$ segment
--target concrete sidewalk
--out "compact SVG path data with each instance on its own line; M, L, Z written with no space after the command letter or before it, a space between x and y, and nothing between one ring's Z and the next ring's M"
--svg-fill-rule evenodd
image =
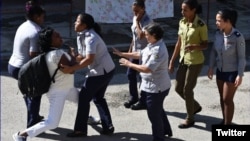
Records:
M104 136L99 134L100 126L89 126L88 134L88 138L71 139L64 136L73 129L77 105L68 101L66 102L64 112L59 127L52 131L47 131L29 141L78 141L82 140L87 141L130 141L134 140L143 141L152 141L150 121L149 123L146 111L134 111L124 108L123 103L128 97L128 84L126 74L125 76L126 69L117 65L118 70L109 87L108 88L106 98L109 104L115 128L115 134L111 136ZM173 130L173 137L165 140L174 141L211 141L211 125L220 122L221 118L221 111L219 103L219 97L215 79L210 81L206 76L207 66L207 58L206 62L198 81L195 91L195 97L201 104L203 109L200 113L196 115L196 122L194 127L187 129L180 129L176 126L185 119L185 109L184 102L174 91L174 80L175 76L171 74L172 82L172 86L169 93L164 102L164 106ZM9 76L6 70L7 66L7 62L12 52L13 41L17 27L25 20L22 13L16 14L12 14L2 15L1 36L1 50L0 54L1 58L1 135L1 141L12 141L12 134L26 127L26 110L24 102L20 93L18 94L17 82ZM243 83L239 88L235 96L235 112L233 122L237 124L250 124L249 117L250 113L249 109L250 105L249 101L250 97L250 85L249 81L250 75L250 30L249 26L250 22L250 1L246 0L236 0L225 3L221 3L217 2L211 3L209 11L210 11L208 23L209 33L209 41L211 46L215 29L216 31L215 20L215 15L218 10L227 7L235 8L239 13L237 28L242 32L246 39L247 43L247 68L243 79ZM109 47L115 47L127 49L131 41L131 33L130 28L131 24L101 24L105 41ZM68 19L61 13L47 13L46 21L46 25L51 26L61 33L67 43L74 44L75 40L75 34L69 35L73 28L69 26ZM170 56L177 38L178 24L180 13L171 18L157 20L163 27L165 31L164 39L170 51ZM47 117L48 105L48 101L46 95L43 96L41 107L41 114ZM76 76L76 86L80 86L82 80L82 76L79 72ZM97 111L92 102L90 114L98 117ZM180 11L180 5L175 7L175 11ZM203 5L205 11L207 11L205 3ZM206 12L203 15L206 22ZM113 59L117 64L117 58ZM75 11L74 18L78 11ZM209 50L206 51L206 58Z
M127 76L123 73L117 73L113 79L107 90L106 98L111 111L113 123L114 123L115 131L114 135L110 136L105 136L98 134L102 127L98 126L89 126L88 131L88 137L84 138L76 138L78 139L67 138L65 135L73 129L77 107L74 103L67 101L65 105L61 121L58 128L52 131L48 131L34 138L28 140L31 141L52 141L56 140L61 141L78 141L82 140L87 141L130 141L134 140L143 141L152 141L151 130L151 126L145 110L139 111L134 111L124 108L123 103L127 98L128 94ZM202 111L195 116L196 120L195 126L188 129L178 129L178 124L182 122L186 115L184 102L174 91L174 79L171 80L173 85L170 90L169 95L165 98L164 107L169 119L173 132L173 137L171 138L166 137L166 140L173 141L211 141L211 125L221 122L221 111L219 103L219 97L215 79L209 80L205 75L207 67L205 66L200 77L199 76L197 85L194 91L195 93L195 97L200 103L203 108ZM2 72L1 79L1 141L12 141L12 134L18 131L23 130L26 126L26 110L24 102L20 93L18 94L18 90L16 81L8 76L7 72ZM244 75L243 83L239 88L235 96L235 112L233 122L240 125L250 124L249 117L250 113L249 109L250 105L249 101L250 97L250 85L249 81L250 75L249 71ZM45 116L47 116L49 105L46 95L43 95L40 113ZM95 106L92 102L90 115L98 117L98 113ZM174 78L174 74L170 77Z

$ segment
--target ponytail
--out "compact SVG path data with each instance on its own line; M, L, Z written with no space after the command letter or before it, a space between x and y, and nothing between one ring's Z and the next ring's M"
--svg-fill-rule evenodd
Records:
M87 25L87 29L89 29L93 28L96 33L101 37L102 37L101 33L101 29L100 25L95 22L93 17L89 14L85 13L83 13L79 14L79 15L81 19L81 23L85 23Z
M222 19L225 21L229 21L232 25L235 29L236 28L236 24L238 16L238 15L237 11L228 9L224 9L217 12L219 13L216 14L220 14Z

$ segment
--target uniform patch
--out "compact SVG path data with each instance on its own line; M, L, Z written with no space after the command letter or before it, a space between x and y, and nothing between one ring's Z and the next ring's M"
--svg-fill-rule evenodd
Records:
M233 33L237 36L235 37L240 37L242 35L237 31L236 31Z
M159 55L158 54L154 54L154 59L158 59L159 57Z
M242 42L241 41L240 46L244 46L244 42Z
M201 26L205 25L204 24L204 22L200 20L198 20L198 24Z

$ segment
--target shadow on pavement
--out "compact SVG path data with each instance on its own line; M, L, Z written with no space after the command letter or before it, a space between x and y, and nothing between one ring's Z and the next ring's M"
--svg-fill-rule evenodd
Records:
M57 128L53 130L51 130L57 134L45 133L43 133L37 136L37 138L49 139L56 140L70 141L74 140L75 141L79 141L84 139L84 141L134 141L132 140L141 141L151 141L152 139L152 135L148 134L144 134L125 132L121 132L117 133L115 132L112 136L98 135L94 135L85 137L73 138L67 138L66 135L67 133L72 131L73 130L69 129L59 127ZM184 140L173 138L165 137L170 141L184 141ZM98 125L93 125L92 128L93 128L100 131L101 127L97 126Z
M196 128L202 130L208 131L211 132L212 126L213 124L217 124L221 122L222 119L215 117L205 115L197 114L195 116L195 122L196 124L191 128ZM176 117L184 120L186 116L186 113L174 112L166 112L165 111L166 115ZM205 127L197 125L199 123L201 123L205 124Z

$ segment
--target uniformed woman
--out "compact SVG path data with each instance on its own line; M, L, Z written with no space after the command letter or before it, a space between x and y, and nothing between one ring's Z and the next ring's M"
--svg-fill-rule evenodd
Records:
M90 101L93 99L99 113L103 130L101 133L104 134L112 134L114 131L113 123L112 122L110 112L105 98L104 98L107 87L114 74L115 69L115 65L107 49L107 47L101 37L100 31L100 27L94 20L92 16L86 13L80 13L75 22L75 30L77 33L77 37L78 51L77 60L79 63L73 66L67 66L62 64L63 70L64 72L71 73L79 69L83 68L88 67L88 72L85 80L80 92L79 96L79 100L77 113L75 122L74 131L66 135L69 137L78 137L87 135L87 123L89 115L90 107Z
M242 34L235 28L237 17L237 12L234 10L225 9L218 12L216 16L216 23L218 30L216 31L214 45L211 51L210 58L210 63L208 73L208 78L212 80L214 67L216 70L216 78L217 86L219 90L220 98L220 103L222 111L223 120L222 120L221 124L226 124L224 125L232 124L232 121L234 113L234 104L233 99L236 91L238 87L242 82L242 80L246 63L245 56L245 40Z
M204 57L203 50L207 48L208 35L207 28L205 24L198 15L201 11L201 5L198 4L197 0L184 0L181 7L182 11L183 18L180 20L179 24L178 39L171 59L169 65L169 70L172 74L174 70L174 63L177 57L180 55L179 64L176 75L176 83L175 90L185 102L187 113L186 120L177 127L182 128L186 128L190 127L194 125L194 115L202 110L201 106L194 98L194 94L193 89L196 87L197 79L201 71L204 61Z
M148 15L146 11L145 2L145 0L135 0L132 5L132 10L134 14L133 21L133 23L131 27L132 35L133 38L129 49L128 52L141 52L139 51L146 47L147 43L147 41L145 37L144 32L142 32L143 27L144 27L152 21ZM138 110L145 109L145 96L141 95L140 99L138 93L138 86L137 88L138 82L138 72L135 70L131 68L128 68L127 71L127 75L129 83L129 89L130 99L124 103L124 105L126 108L130 108L134 110ZM134 63L139 64L139 59L132 59L131 57L130 61Z
M142 81L140 87L141 93L146 96L146 106L148 117L152 125L153 141L164 141L165 135L172 136L172 132L171 127L163 107L163 103L165 98L168 94L171 86L170 78L168 72L168 52L165 44L162 39L164 32L162 28L158 24L154 23L151 23L145 27L145 36L149 44L140 52L129 53L121 52L115 48L113 53L124 58L122 58L119 61L121 65L137 70L140 74ZM132 58L138 59L141 58L142 62L141 64L136 64L131 62L125 58Z

